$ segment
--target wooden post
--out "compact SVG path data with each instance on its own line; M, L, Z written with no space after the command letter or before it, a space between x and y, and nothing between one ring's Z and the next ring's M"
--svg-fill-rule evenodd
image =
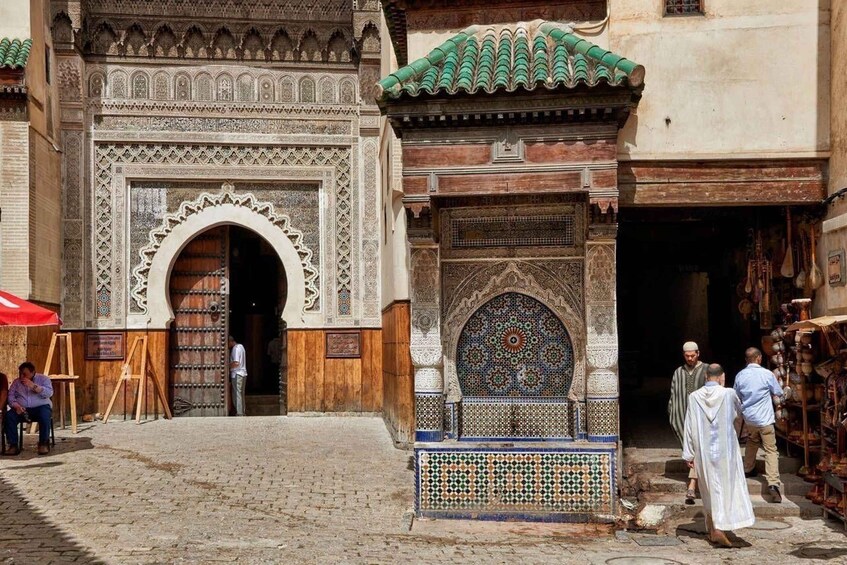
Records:
M147 336L137 336L133 342L125 363L122 368L121 373L103 419L104 424L108 422L113 406L122 385L126 385L129 381L136 380L140 381L136 389L135 406L135 418L137 423L141 423L141 410L146 391L146 382L148 378L152 379L157 396L162 403L166 419L171 419L172 417L164 392L157 379L153 376L148 374L148 362L149 354L147 342ZM137 351L140 356L140 371L137 375L132 373L132 366Z

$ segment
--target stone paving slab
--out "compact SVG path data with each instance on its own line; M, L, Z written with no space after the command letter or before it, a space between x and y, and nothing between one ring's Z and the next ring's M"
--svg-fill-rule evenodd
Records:
M410 452L395 450L380 418L340 418L255 417L160 420L137 425L131 422L88 425L76 436L57 429L57 449L48 457L34 455L34 438L27 438L27 449L20 457L0 459L0 563L313 563L581 563L626 565L627 558L672 560L677 563L788 563L840 562L791 555L803 549L810 555L824 555L810 543L829 543L836 552L842 543L847 556L847 540L837 523L788 517L784 536L774 536L778 531L739 531L748 548L713 550L700 534L682 529L673 532L683 543L675 547L641 547L626 537L617 540L609 526L428 520L413 520L410 531L407 512L413 507L413 476Z

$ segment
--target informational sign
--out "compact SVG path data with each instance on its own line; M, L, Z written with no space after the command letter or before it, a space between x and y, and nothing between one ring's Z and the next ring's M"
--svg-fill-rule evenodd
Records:
M358 330L339 330L337 331L328 331L326 334L326 358L361 358L361 332Z
M827 270L827 275L829 286L842 286L847 284L847 276L845 276L845 253L844 249L830 251L828 255Z
M85 358L93 360L122 360L125 356L125 334L118 332L113 333L90 333L86 334L85 347Z

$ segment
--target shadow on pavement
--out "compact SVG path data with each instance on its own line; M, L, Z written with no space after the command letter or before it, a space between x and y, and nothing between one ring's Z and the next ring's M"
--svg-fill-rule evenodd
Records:
M63 437L57 436L55 446L51 446L50 454L39 456L37 452L37 434L24 433L23 450L17 456L3 456L3 460L11 462L16 461L36 459L46 462L50 461L51 457L59 454L91 449L93 448L91 437L82 437L78 436ZM54 465L62 464L59 462L55 462Z
M60 528L51 522L29 503L20 491L4 476L0 476L0 553L0 562L19 563L75 562L96 564L105 563L92 552L79 544ZM8 473L11 469L5 468L3 474ZM15 470L22 470L26 467L19 467Z
M708 539L705 523L705 519L697 519L689 523L680 524L674 532L677 537L684 538ZM733 543L733 548L746 548L753 547L751 543L740 537L733 532L726 532L728 539Z

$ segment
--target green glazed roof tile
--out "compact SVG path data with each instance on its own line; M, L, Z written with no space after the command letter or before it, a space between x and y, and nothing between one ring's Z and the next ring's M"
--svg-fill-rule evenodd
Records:
M26 65L32 46L32 39L27 39L23 40L4 37L0 39L0 67L4 68L23 69Z
M569 28L560 24L538 20L532 22L495 26L471 26L448 40L424 57L410 63L380 81L381 99L399 98L404 95L417 96L421 94L446 94L526 90L542 87L549 89L574 88L580 85L595 86L602 83L639 89L643 86L644 70L642 66L601 48L573 34Z

